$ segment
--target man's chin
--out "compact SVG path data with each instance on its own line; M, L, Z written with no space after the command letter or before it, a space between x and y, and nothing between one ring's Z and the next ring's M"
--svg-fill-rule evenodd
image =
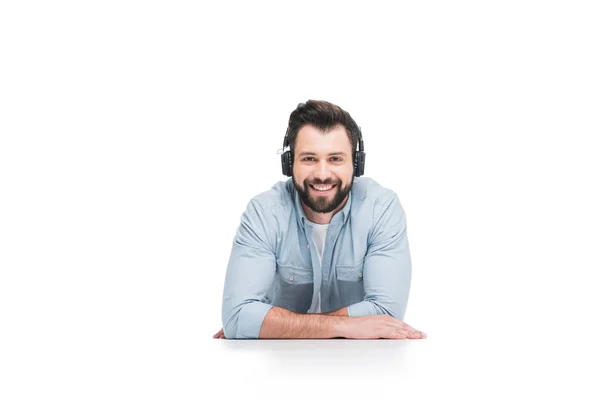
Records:
M317 213L322 213L324 214L332 212L338 206L334 207L333 206L333 202L335 199L335 195L332 195L331 199L329 200L325 203L317 201L313 196L309 196L310 201L311 199L311 205L310 203L309 208L313 211Z
M313 211L313 212L323 214L331 212L332 211L326 211L329 210L331 208L329 204L327 204L327 207L315 207L314 204L311 206L308 207Z

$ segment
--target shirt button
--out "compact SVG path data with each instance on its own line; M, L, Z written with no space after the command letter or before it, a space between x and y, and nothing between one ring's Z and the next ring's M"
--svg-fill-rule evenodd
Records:
M358 276L360 278L362 278L363 274L361 273L359 273Z
M309 250L310 247L307 243L307 247Z
M292 276L291 275L289 279L291 280L289 281L294 281L294 279L295 279L293 275Z

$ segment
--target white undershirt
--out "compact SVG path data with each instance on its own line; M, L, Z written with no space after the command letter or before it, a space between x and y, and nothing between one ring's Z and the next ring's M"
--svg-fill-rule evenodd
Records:
M325 244L326 236L329 224L313 224L312 233L312 238L317 251L318 259L320 264L322 264L322 257ZM308 313L321 313L321 304L320 291L319 293L315 305L308 310Z

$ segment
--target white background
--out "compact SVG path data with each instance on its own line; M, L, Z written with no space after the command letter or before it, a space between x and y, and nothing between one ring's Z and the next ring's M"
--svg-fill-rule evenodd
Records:
M528 398L553 395L562 398L598 398L598 329L599 207L600 14L594 1L339 2L198 2L156 1L50 2L6 1L0 7L0 398L127 398L341 398ZM211 339L219 328L224 273L240 217L250 199L283 179L278 152L291 110L308 99L328 100L349 111L362 128L367 155L366 175L397 192L406 212L414 273L405 321L429 335L424 341L228 341Z

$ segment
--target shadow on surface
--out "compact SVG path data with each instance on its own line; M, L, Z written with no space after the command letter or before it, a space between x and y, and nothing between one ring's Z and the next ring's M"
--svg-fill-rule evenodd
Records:
M410 345L418 345L414 341L396 340L356 340L334 339L332 340L222 340L223 345L229 350L239 353L250 353L254 356L258 355L267 367L267 372L284 373L297 373L307 375L355 375L359 376L372 375L380 376L387 375L397 375L402 369Z

